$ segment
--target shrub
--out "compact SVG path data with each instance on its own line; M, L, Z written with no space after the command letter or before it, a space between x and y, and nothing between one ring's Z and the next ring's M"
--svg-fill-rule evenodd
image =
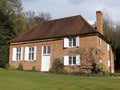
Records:
M22 63L19 63L18 68L17 69L21 71L23 70L23 66Z
M59 59L61 58L56 58L53 63L52 68L51 66L50 72L57 73L62 73L64 68L63 62Z
M36 71L36 67L34 65L32 68L33 73L34 72Z
M10 67L9 63L6 63L5 65L5 69L9 69Z
M92 72L95 74L106 74L107 72L106 73L106 68L104 64L103 63L95 62L94 64L93 62L93 67Z
M115 77L120 77L120 73L111 73L108 75Z
M82 75L87 73L80 71L79 71L74 71L70 73L73 75Z

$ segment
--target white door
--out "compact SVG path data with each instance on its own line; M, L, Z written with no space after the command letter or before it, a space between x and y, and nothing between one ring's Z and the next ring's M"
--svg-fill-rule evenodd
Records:
M51 56L50 51L51 53L50 49L51 50L50 46L42 46L42 60L41 67L41 71L49 71L50 67L50 60Z

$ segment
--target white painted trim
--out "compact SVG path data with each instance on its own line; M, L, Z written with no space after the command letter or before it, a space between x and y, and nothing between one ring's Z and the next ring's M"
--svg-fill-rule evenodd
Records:
M110 60L107 61L107 66L110 67Z
M80 36L76 37L76 46L79 47L80 43L80 37L78 37Z
M12 57L12 61L16 61L16 52L17 48L13 48L12 51L13 49Z
M69 65L69 56L64 56L64 64L65 66Z
M80 55L76 55L76 65L80 65Z
M25 47L25 59L24 57L25 61L28 61L29 55L29 47Z
M68 48L69 46L69 39L68 38L64 38L64 48Z
M111 45L107 44L107 51L110 51L110 46Z
M21 62L23 59L23 47L21 47Z

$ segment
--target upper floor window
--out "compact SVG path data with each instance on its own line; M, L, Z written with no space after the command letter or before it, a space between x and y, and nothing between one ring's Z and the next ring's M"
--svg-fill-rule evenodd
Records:
M79 38L80 37L75 37L71 38L64 38L64 48L74 47L78 47L79 45L79 41L80 43Z
M23 47L19 48L13 48L13 57L12 55L13 61L21 61L22 59L23 52L22 54L23 50Z
M69 47L73 47L76 46L76 38L71 38L67 39L69 40Z
M42 54L45 55L50 55L51 51L50 53L51 49L50 46L43 46L42 49Z
M33 47L25 47L25 60L27 61L31 61L36 60L36 46L31 46Z

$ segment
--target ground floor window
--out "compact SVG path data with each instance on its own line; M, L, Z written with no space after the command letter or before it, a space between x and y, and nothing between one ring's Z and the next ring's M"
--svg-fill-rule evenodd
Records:
M13 56L12 54L13 61L21 61L22 60L22 56L23 52L22 54L23 48L21 47L17 48L13 48Z
M36 46L32 46L30 47L25 47L25 60L27 61L31 61L36 60Z
M69 66L74 65L80 65L80 55L77 55L73 56L64 56L64 65L71 65Z

